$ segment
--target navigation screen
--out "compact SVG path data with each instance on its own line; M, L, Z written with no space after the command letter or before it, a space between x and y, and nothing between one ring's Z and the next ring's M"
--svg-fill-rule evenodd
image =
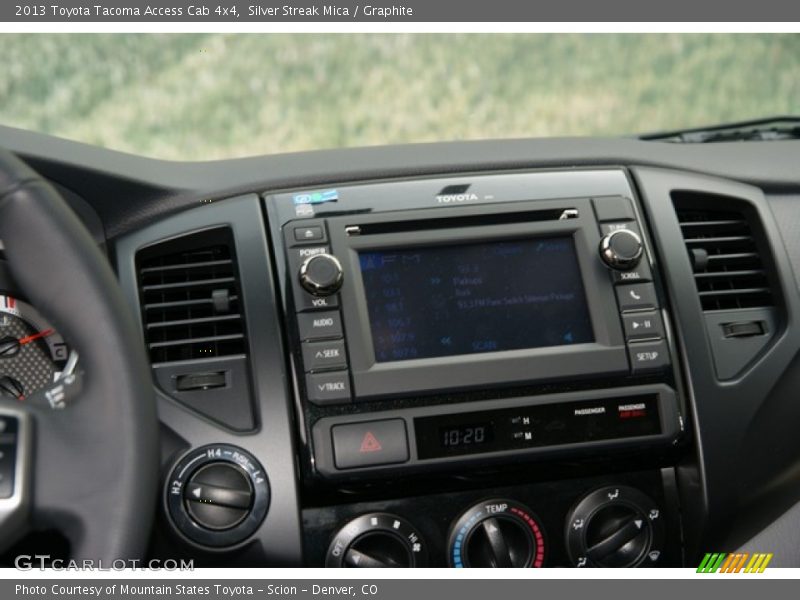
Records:
M594 336L574 245L572 237L550 237L523 240L486 242L458 245L359 252L376 362L384 362L594 342Z

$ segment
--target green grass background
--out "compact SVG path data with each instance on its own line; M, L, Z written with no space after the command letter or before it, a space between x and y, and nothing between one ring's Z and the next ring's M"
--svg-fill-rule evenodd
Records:
M1 34L0 39L0 122L141 154L177 159L205 159L320 148L438 140L565 135L616 135L800 112L800 34L196 34Z

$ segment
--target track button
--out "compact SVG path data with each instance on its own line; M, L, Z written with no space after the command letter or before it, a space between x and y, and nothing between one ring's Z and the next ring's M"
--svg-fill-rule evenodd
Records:
M346 469L407 462L409 455L406 428L404 419L386 419L388 420L372 421L348 424L334 426L331 431L335 464L338 469Z
M347 403L351 401L351 393L349 375L347 370L336 371L316 373L307 375L306 380L308 399L313 403L320 406Z

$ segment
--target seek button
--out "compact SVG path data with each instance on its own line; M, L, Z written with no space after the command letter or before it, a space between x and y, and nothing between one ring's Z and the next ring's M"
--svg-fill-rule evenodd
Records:
M347 366L344 343L341 339L337 341L317 342L305 342L302 349L305 368L306 372L326 369L343 368Z

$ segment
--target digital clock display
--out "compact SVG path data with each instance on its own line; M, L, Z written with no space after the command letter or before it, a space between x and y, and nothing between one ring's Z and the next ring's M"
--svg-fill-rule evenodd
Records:
M444 414L414 418L414 425L418 457L423 460L427 459L491 453L550 446L649 436L661 433L657 394L644 394L633 396L610 397L590 400L559 402L455 414Z
M442 449L446 451L449 450L457 451L464 447L475 446L479 446L483 444L490 444L494 439L494 432L492 423L485 423L481 424L461 425L453 427L442 427L439 431L439 438Z

